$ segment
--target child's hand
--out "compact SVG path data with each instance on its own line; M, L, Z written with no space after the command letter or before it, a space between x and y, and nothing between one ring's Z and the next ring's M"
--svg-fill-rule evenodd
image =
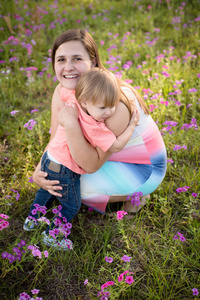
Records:
M138 110L139 109L135 109L133 112L131 119L129 123L129 126L137 126L141 124L139 123L138 123L140 118L140 114Z
M71 103L73 104L67 105L66 105L59 111L58 116L58 122L61 126L66 127L68 127L73 126L74 122L77 122L78 118L78 109L76 105L76 104Z

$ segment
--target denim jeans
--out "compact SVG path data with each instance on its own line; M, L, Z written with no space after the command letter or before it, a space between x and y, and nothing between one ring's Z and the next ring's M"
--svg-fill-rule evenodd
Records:
M41 206L45 206L48 208L50 207L54 199L57 198L60 202L62 206L62 210L60 211L63 217L65 217L69 223L74 218L79 210L81 206L80 180L80 174L75 173L66 167L65 166L53 163L57 170L53 171L51 166L52 164L48 157L47 152L45 152L42 158L41 165L41 170L48 173L47 179L52 180L57 180L61 181L59 185L64 189L58 191L62 194L62 197L56 197L52 195L47 191L41 188L37 192L36 196L30 210L29 216L31 216L37 219L39 215L32 215L31 212L35 208L34 204L38 204Z

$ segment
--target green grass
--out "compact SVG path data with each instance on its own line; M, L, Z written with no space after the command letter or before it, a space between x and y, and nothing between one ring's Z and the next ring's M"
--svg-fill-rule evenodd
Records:
M53 41L63 31L70 28L83 28L89 31L97 43L101 58L106 67L119 67L114 72L122 72L122 79L131 79L133 86L140 87L139 92L144 97L144 89L151 90L146 100L147 104L156 107L151 114L163 134L168 156L174 163L169 162L165 179L153 194L145 207L130 220L125 219L119 220L101 215L82 206L80 213L74 218L70 238L74 244L73 250L64 253L48 249L49 256L40 258L33 256L30 250L24 253L21 260L11 264L1 257L1 276L0 289L1 299L14 300L19 298L20 293L25 292L31 295L31 290L35 288L40 290L38 296L46 300L101 299L96 296L101 289L101 285L110 280L116 283L106 289L111 293L110 299L142 299L163 300L198 299L199 296L193 296L192 288L200 288L200 175L199 167L200 151L200 139L199 128L181 129L184 124L190 124L192 119L196 119L196 125L200 124L200 79L199 20L194 20L199 17L200 5L199 1L185 1L185 7L180 0L170 1L147 0L135 1L122 0L114 1L69 1L59 0L57 4L52 0L42 1L2 1L0 6L1 52L1 76L0 151L0 190L0 212L9 215L9 226L0 233L1 252L13 253L13 249L21 240L25 240L27 245L37 245L42 253L47 249L40 243L42 228L33 233L24 232L22 227L37 190L36 184L28 182L38 162L49 139L51 97L56 84L51 64L48 60ZM118 283L118 276L126 270L133 272L134 284L128 285L124 280ZM178 123L173 129L172 134L162 128L165 121L174 121ZM37 122L33 129L29 130L23 126L32 118ZM172 238L180 231L186 238L184 242ZM108 211L120 210L120 204L108 205ZM132 66L128 71L122 68L126 61L132 61ZM185 192L177 193L176 189L185 186L191 187ZM133 257L129 263L121 260L124 254ZM173 150L175 145L185 145L188 149ZM109 55L117 59L112 66L106 62L112 59ZM111 265L105 261L105 256L113 257ZM25 71L29 67L36 67L37 70ZM17 193L11 190L19 191L20 199L16 200ZM156 57L161 54L165 54L159 61ZM9 113L15 110L19 111L13 116ZM29 54L27 45L33 45ZM169 95L179 89L181 93ZM11 57L17 57L17 60L9 61ZM162 75L163 71L167 72L170 76ZM193 197L191 193L197 193L198 197ZM195 88L197 92L188 92ZM88 285L83 284L88 278ZM34 108L39 110L31 113ZM48 212L49 218L53 214ZM181 84L176 82L182 80Z

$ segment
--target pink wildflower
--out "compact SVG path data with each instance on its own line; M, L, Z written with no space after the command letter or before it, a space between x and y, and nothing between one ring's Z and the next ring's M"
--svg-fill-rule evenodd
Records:
M47 250L44 251L44 255L47 259L48 255L49 255Z
M135 281L134 280L132 276L127 276L126 279L126 283L131 284Z
M87 278L84 282L84 286L85 285L88 283L88 279Z
M105 259L106 262L111 263L113 262L113 258L111 257L106 256Z
M107 286L114 285L114 281L109 281L107 282L101 286L101 290L102 289L109 287Z
M131 262L129 261L133 258L126 255L125 255L120 259L123 260L125 262Z
M13 111L11 111L10 114L13 115L14 115L20 111L15 110Z
M123 274L120 274L118 278L118 282L121 282L123 279Z
M124 211L120 211L116 212L117 214L117 220L121 219L128 213Z
M30 291L33 293L31 294L38 294L39 293L39 289L34 289Z
M2 213L0 215L1 218L8 219L10 217Z

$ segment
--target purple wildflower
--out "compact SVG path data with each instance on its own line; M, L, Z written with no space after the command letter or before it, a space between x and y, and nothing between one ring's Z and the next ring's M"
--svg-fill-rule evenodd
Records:
M105 259L106 262L111 263L113 262L113 258L111 257L106 256Z
M198 194L193 192L192 195L194 198L198 196Z
M129 261L133 258L126 255L125 255L120 259L123 260L125 262L131 262Z
M198 296L199 294L199 292L197 288L193 288L192 291L194 296Z

